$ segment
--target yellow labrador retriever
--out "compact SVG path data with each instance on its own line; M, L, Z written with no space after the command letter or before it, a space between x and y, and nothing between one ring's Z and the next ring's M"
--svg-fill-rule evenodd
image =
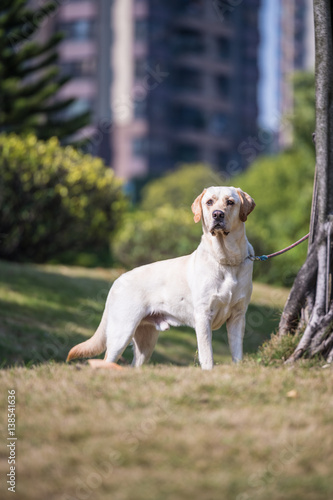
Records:
M200 245L192 254L143 266L126 273L116 280L109 292L101 322L94 335L88 340L72 348L68 355L67 361L77 358L92 357L106 350L105 364L117 361L128 344L132 341L134 346L133 366L138 367L150 359L158 338L158 330L166 330L171 326L187 325L195 329L197 338L199 359L202 369L213 369L212 332L226 322L232 359L236 362L242 359L242 348L245 325L245 314L250 300L252 289L252 273L253 263L248 257L253 254L253 249L246 237L244 221L255 206L254 200L239 188L229 187L211 187L201 192L192 205L195 223L202 220L203 234Z

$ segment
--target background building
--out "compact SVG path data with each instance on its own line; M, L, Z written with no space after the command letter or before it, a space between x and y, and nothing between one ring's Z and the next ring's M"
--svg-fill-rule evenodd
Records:
M283 118L293 113L293 90L292 77L295 71L314 71L314 35L313 0L263 0L260 18L261 46L259 57L261 78L258 90L258 96L260 112L259 117L260 126L271 131L275 134L275 150L283 149L292 142L292 130Z
M157 176L181 163L205 162L221 170L246 168L258 153L281 149L291 142L292 132L281 118L292 113L293 103L292 73L299 69L314 69L314 46L312 0L248 0L239 4L216 0L209 2L202 0L80 0L65 0L42 28L45 37L52 30L60 29L67 35L60 48L60 63L63 73L72 75L73 79L62 91L62 97L76 96L77 100L70 113L89 108L92 112L92 126L82 132L84 136L90 136L89 151L102 157L115 168L118 175L128 180ZM258 143L258 123L260 128L271 130L274 140Z
M224 2L141 0L114 0L113 29L114 34L113 55L112 111L113 119L113 165L117 173L127 179L143 176L158 175L181 162L206 162L222 171L233 158L239 166L246 166L246 161L238 147L250 136L256 134L258 111L257 101L259 32L258 23L259 0L249 0L246 4L226 10Z

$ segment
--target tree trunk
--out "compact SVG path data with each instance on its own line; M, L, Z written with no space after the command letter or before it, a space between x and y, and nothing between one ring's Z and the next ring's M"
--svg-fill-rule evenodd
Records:
M310 228L309 248L307 258L296 278L280 320L279 335L284 335L289 332L295 333L305 326L304 332L296 349L287 362L292 362L305 355L312 356L321 353L330 363L333 359L333 332L332 272L333 207L333 36L332 9L330 0L314 0L315 46L316 66L315 70L316 82L316 132L315 136L316 152L316 168Z

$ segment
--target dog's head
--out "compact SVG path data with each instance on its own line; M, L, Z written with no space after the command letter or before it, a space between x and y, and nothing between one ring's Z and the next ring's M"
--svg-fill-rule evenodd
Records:
M195 200L192 205L192 210L194 214L194 221L198 222L202 219L204 228L214 236L218 233L222 233L225 237L241 222L245 222L255 206L254 200L246 193L239 188L229 187L211 187L204 190Z

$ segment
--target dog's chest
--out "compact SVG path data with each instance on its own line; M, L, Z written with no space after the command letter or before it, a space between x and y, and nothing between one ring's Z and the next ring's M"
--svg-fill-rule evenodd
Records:
M227 273L215 284L214 291L210 296L209 306L212 323L212 327L214 330L220 328L230 315L233 307L241 298L241 288L239 280L236 276L231 273Z

